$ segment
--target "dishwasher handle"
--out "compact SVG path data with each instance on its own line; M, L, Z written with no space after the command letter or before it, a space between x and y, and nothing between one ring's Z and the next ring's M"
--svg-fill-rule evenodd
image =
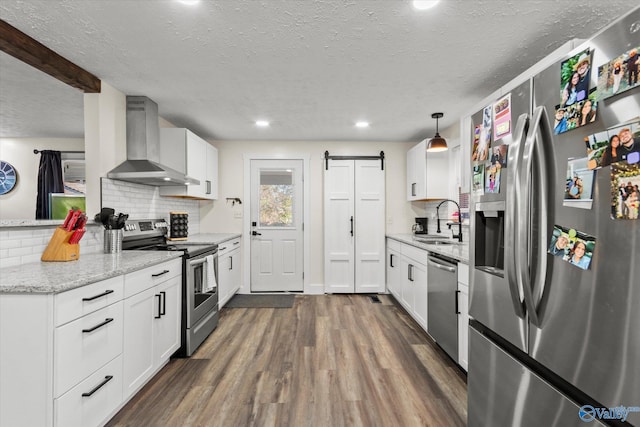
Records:
M456 273L457 268L457 264L451 264L446 261L442 260L442 259L431 256L429 256L428 259L428 264L437 268L443 270L453 273Z

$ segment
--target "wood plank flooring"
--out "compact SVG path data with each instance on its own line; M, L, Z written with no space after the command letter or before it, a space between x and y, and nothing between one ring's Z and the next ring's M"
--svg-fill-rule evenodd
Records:
M380 295L381 304L372 303L366 295L297 295L292 309L221 309L219 326L190 359L174 359L109 422L107 426L368 426L466 426L466 376L389 295Z

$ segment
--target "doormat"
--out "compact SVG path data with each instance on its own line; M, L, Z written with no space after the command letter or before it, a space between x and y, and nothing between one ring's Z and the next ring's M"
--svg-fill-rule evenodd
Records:
M295 295L287 294L237 294L225 304L225 308L289 308L293 307L294 299Z

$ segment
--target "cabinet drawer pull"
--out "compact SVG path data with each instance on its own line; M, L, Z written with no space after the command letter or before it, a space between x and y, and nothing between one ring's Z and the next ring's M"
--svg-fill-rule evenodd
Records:
M394 254L390 254L390 267L393 267L391 268L395 267L393 263L393 260Z
M82 397L89 397L91 396L110 381L111 380L113 379L113 376L109 375L104 377L106 378L102 381L102 382L89 392L83 393L82 392Z
M92 297L84 298L83 297L82 301L91 301L104 296L114 293L114 290L106 290L106 291L98 295Z
M236 242L234 242L233 245L238 245L241 243L238 241Z
M220 252L226 250L227 248L228 247L223 247L219 249Z
M152 277L158 277L165 274L170 272L169 270L165 270L160 273L154 274L152 274Z
M166 293L165 291L161 291L160 294L161 294L162 304L162 309L159 316L166 315Z
M112 318L106 318L105 321L91 328L82 330L83 333L88 333L92 332L101 327L106 325L115 320Z

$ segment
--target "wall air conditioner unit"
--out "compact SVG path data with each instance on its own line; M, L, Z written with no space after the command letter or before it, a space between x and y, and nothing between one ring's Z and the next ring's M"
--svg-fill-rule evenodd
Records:
M63 160L62 162L63 182L85 182L86 178L85 160L77 160Z

